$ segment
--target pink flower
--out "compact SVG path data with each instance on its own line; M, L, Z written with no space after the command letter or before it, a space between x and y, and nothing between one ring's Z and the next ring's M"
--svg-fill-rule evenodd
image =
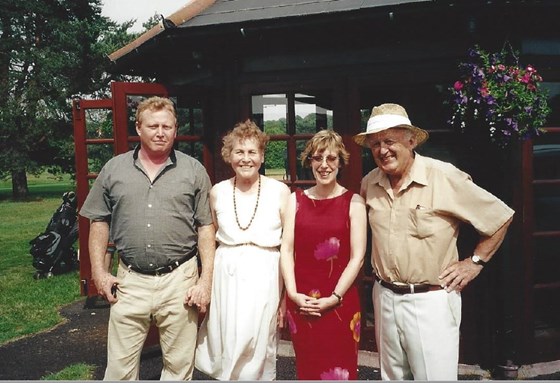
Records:
M519 81L526 84L530 82L531 78L531 73L525 73L520 79Z
M324 372L320 375L321 380L349 380L349 371L340 367L336 367L334 368Z
M360 312L356 312L353 317L353 318L350 323L350 328L353 333L353 337L356 342L359 342L360 338L361 328L361 314Z
M340 241L336 237L332 237L323 242L318 244L314 251L314 255L317 260L330 260L337 257L340 246Z
M460 91L463 87L463 82L459 81L456 81L454 84L454 88L456 91Z
M335 237L331 237L325 241L318 244L314 251L314 255L317 260L326 260L331 262L330 266L329 279L331 275L333 268L333 260L337 257L340 247L340 240Z

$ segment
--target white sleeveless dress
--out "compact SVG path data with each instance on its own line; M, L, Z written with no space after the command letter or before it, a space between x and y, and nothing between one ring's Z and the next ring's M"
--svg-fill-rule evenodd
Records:
M277 313L282 283L279 268L279 249L282 229L280 214L282 183L273 179L263 177L258 208L254 219L249 228L243 232L236 223L233 205L233 183L229 180L223 181L214 186L218 196L215 208L219 227L216 236L219 245L216 251L210 307L199 331L195 363L197 369L218 380L274 380L276 375L277 328ZM255 195L244 198L238 193L235 197L240 224L245 227L249 223L255 207Z

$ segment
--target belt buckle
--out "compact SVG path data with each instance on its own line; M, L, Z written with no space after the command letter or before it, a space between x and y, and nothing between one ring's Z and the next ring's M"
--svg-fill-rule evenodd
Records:
M163 266L165 267L161 267L154 270L154 273L156 276L160 276L169 272L171 268L171 266Z
M409 284L410 292L412 294L416 293L415 292L415 285L413 284Z

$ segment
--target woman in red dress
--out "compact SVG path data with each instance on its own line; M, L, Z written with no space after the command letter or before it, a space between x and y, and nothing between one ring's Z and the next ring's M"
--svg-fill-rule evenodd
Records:
M307 190L297 189L290 197L286 213L281 249L281 269L288 297L286 315L296 356L296 367L298 380L357 380L357 363L361 313L358 291L355 280L362 266L366 247L367 224L365 203L361 197L338 184L337 177L340 168L348 163L349 156L339 135L331 130L321 130L309 141L301 156L302 164L311 168L316 184Z

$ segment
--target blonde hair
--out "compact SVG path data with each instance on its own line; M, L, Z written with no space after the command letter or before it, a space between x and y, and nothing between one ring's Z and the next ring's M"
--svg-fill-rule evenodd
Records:
M258 142L259 150L264 154L266 146L269 140L269 136L261 130L259 128L254 122L248 119L246 121L235 124L234 128L227 133L222 139L223 145L221 152L222 157L225 162L229 164L230 160L231 152L234 146L237 142L254 139Z
M155 111L166 110L172 113L175 119L175 124L177 119L174 103L170 99L158 96L154 96L143 100L140 102L137 108L135 117L137 126L141 124L141 115L145 110Z
M310 167L310 163L309 156L316 152L321 153L328 149L338 153L341 165L344 166L348 164L350 154L346 149L341 136L332 130L324 129L315 134L306 144L306 146L300 157L301 162L304 167Z

